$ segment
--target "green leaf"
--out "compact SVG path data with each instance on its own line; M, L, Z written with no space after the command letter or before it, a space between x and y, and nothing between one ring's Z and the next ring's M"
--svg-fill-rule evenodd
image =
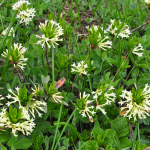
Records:
M130 85L134 85L132 84L136 83L136 79L131 79L127 81L122 78L121 79L121 80L124 84L129 86Z
M34 8L36 9L40 9L40 7L41 5L37 2L34 3Z
M43 85L44 85L48 83L50 79L50 76L49 75L45 77L42 75L41 74L41 78Z
M9 129L5 129L5 131L0 131L0 142L6 142L10 137L9 131L11 131Z
M22 138L21 140L14 144L14 147L17 149L25 149L29 148L32 144L32 140L26 138Z
M124 148L129 148L133 145L132 144L128 138L126 137L121 137L120 139L119 137L120 145Z
M48 6L45 2L43 3L42 3L40 7L42 10L46 10Z
M24 69L23 75L26 76L28 76L30 72L30 69L28 65L26 65Z
M82 138L86 138L87 136L87 130L85 128L82 133Z
M15 76L15 77L12 84L11 85L11 89L13 89L16 85L18 81L18 76Z
M112 64L116 66L118 65L118 62L111 58L106 58L105 60L107 63L112 65Z
M7 144L8 146L12 147L18 140L18 135L16 138L12 133L12 135Z
M68 138L63 141L63 145L67 148L69 147L69 138Z
M115 130L117 132L118 136L118 137L122 137L128 135L129 131L129 129L127 121L125 118L120 118L122 117L118 118L117 118L111 122L111 128Z
M131 73L133 79L136 79L138 77L139 73L139 69L137 68L136 68L132 71L132 75Z
M0 150L7 150L5 146L3 146L0 142Z
M95 141L87 141L87 145L85 149L88 150L98 150L98 143Z

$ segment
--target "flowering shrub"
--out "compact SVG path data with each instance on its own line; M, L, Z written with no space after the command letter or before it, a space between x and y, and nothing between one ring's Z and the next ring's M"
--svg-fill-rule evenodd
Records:
M150 69L150 55L149 50L150 46L149 37L150 30L149 15L150 3L148 0L134 1L129 0L123 1L76 1L67 1L67 3L62 0L57 1L39 0L33 1L23 0L3 1L0 2L0 36L0 121L0 149L31 149L36 150L47 149L56 150L71 149L96 150L103 149L107 150L136 149L144 149L150 145L149 139L150 107L150 83L149 79Z

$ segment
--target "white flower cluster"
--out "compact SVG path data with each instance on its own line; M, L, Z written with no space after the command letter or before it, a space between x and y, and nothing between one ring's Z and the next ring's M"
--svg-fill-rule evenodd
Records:
M30 3L29 2L24 0L21 0L17 2L12 6L13 11L14 10L18 10L19 11L17 15L17 18L20 18L20 24L23 23L27 24L25 25L29 24L30 21L32 21L32 19L35 15L35 11L36 12L34 8L29 8L28 6Z
M63 35L63 30L61 26L56 21L50 20L45 20L45 25L44 23L40 23L39 28L42 30L43 34L42 36L36 35L37 37L41 39L42 40L40 40L36 43L42 45L42 49L45 45L46 43L49 49L51 47L51 45L55 48L54 44L58 45L57 42L57 41L61 41L64 39L59 39L59 36Z
M98 47L106 51L107 51L106 48L111 48L112 44L112 41L110 41L106 40L110 38L107 36L103 39L101 38L101 34L99 38L101 39L99 43L98 42Z
M85 101L84 105L84 109L82 109L76 108L78 109L80 114L84 117L86 117L86 114L91 121L93 118L93 116L96 112L92 109L94 109L94 106L92 106L88 105L94 101L95 100L86 100L89 98L90 94L85 94L85 91L83 94L83 97L81 97L81 92L80 95L80 99L84 99L84 103Z
M98 89L94 92L92 92L94 100L96 101L96 106L97 104L96 109L96 110L99 109L105 116L106 114L105 108L104 110L103 107L110 104L112 103L110 102L115 102L116 94L110 91L115 88L112 87L112 86L105 92L103 92L102 89ZM100 101L99 103L99 99L102 95L103 97L103 102L101 103Z
M118 23L119 23L118 25L116 20L112 20L111 18L111 24L109 25L107 30L105 30L115 35L117 35L117 39L119 35L120 37L124 38L124 37L128 38L129 37L131 33L129 27L129 26L124 24L120 31L118 35L117 34L119 28L121 27L122 23L119 19Z
M27 49L24 47L22 47L22 44L17 44L19 43L15 44L14 42L14 44L11 48L11 53L9 59L10 63L15 65L14 66L14 67L18 67L22 69L22 71L25 67L23 66L25 66L28 59L29 58L24 58L24 53L25 53ZM8 51L7 48L5 53L4 51L1 55L6 58L8 57Z
M110 38L107 36L103 38L102 37L100 31L98 37L97 41L98 43L97 42L98 47L106 51L106 48L111 48L112 45L112 41L107 40ZM93 25L90 29L88 26L86 28L93 34L95 34L98 30L98 26ZM107 33L106 29L105 31L104 29L104 33ZM101 29L103 30L102 27Z
M46 108L45 107L47 106L46 102L42 101L38 101L33 98L32 99L29 103L26 103L28 104L24 107L25 111L26 111L26 110L30 112L35 119L34 112L34 110L38 113L39 117L42 117L42 114L38 111L40 110L44 112L46 112ZM17 89L17 94L15 94L11 89L7 90L13 95L8 94L8 96L5 96L9 99L13 99L14 101L9 102L9 101L5 104L9 107L12 103L14 103L18 102L19 104L19 108L20 110L23 106L21 104L19 97L19 89L17 86L16 91Z
M144 1L148 4L150 4L150 0L146 0Z
M13 37L15 37L15 33L13 28L12 26L9 32L8 36L11 36L11 33L13 33ZM2 31L1 35L5 36L5 35L7 32L8 28L6 29L3 31Z
M6 113L6 109L3 108L1 113L0 114L0 127L7 128L12 128L12 134L13 132L14 136L17 136L16 132L19 131L21 131L23 134L28 136L29 135L32 133L33 129L35 126L34 120L33 119L17 123L16 124L11 122L9 118L7 117ZM25 117L24 115L21 116Z
M143 89L141 94L140 97L142 97L142 101L140 103L136 103L134 99L136 98L133 97L133 93L130 91L123 90L122 93L122 95L119 95L124 99L126 100L118 102L120 105L125 105L127 106L121 107L121 111L125 111L123 115L124 117L128 117L129 119L133 117L135 122L137 119L137 115L139 119L144 119L147 117L145 116L150 116L148 112L150 112L150 86L147 85L149 84L146 84L144 89Z
M143 51L144 50L142 45L140 43L139 45L135 47L132 51L132 53L133 53L139 56L140 58L143 54L142 50Z
M78 75L83 75L81 74L87 75L87 73L86 69L88 68L87 64L85 64L85 61L82 61L78 62L77 66L75 63L70 66L75 67L73 68L72 68L71 72L76 72L80 74Z

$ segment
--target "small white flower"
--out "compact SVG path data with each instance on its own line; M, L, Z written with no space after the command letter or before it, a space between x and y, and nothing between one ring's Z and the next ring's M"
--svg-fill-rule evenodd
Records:
M132 53L133 53L139 56L140 58L143 54L143 50L144 50L142 45L140 43L139 45L135 47L132 51Z
M81 92L80 95L80 99L77 100L78 105L79 104L77 109L78 109L80 114L84 117L88 116L89 119L91 119L94 115L96 112L92 109L94 109L94 107L90 105L94 100L88 100L88 99L90 95L91 94L86 94L84 91L82 98L81 96ZM80 105L80 101L83 101L84 102L83 106L84 105L81 109Z
M14 10L18 10L17 17L18 18L20 18L20 24L23 23L27 24L25 25L29 24L30 21L32 21L32 19L35 15L35 11L36 12L34 8L29 8L28 4L29 6L30 3L29 2L24 0L21 0L17 2L12 6L13 11Z
M103 91L102 89L98 89L94 92L93 90L92 95L93 93L93 98L95 99L96 103L97 104L96 109L99 109L105 116L106 113L104 108L103 107L107 105L111 104L111 102L114 102L116 97L116 96L117 95L110 90L115 89L111 86L107 91Z
M33 121L35 120L31 119L30 121L30 119L26 121L22 121L21 123L16 123L16 124L11 122L9 118L7 117L6 113L6 109L3 108L1 113L0 114L0 127L8 128L12 129L12 134L13 132L14 136L17 136L16 132L17 133L19 131L23 133L23 134L28 136L29 135L33 132L33 128L35 127L35 123ZM25 115L27 115L26 113Z
M115 35L117 35L117 36L117 39L119 36L123 38L125 37L128 38L129 37L131 33L128 25L124 24L121 29L122 22L119 20L120 21L113 20L109 20L111 21L111 25L109 25L107 31ZM118 30L119 29L121 28L120 33L119 31L118 36L117 34Z
M42 36L36 35L37 37L41 39L42 40L40 40L36 43L42 45L42 49L45 45L45 43L48 47L49 49L51 46L51 45L55 48L54 44L58 45L57 41L61 41L64 39L59 39L60 36L63 35L63 30L61 26L59 24L52 20L45 20L45 25L44 23L40 23L39 28L42 30L43 34Z
M26 106L23 107L21 103L22 102L24 101L22 100L20 100L19 94L20 96L19 89L21 88L16 87L17 94L16 94L10 89L8 89L9 91L13 96L10 95L10 94L6 97L10 97L9 98L14 100L10 102L11 101L9 101L5 104L9 106L13 103L14 103L18 102L19 104L19 109L22 108L23 108L23 113L25 114L27 114L27 111L31 113L34 118L35 118L34 111L35 110L38 114L40 118L42 115L39 111L39 110L45 112L47 111L47 106L46 102L42 101L35 100L34 98L31 98L29 102L27 102ZM26 115L27 116L26 120L28 118L30 117L27 115Z
M12 26L9 32L8 36L11 36L11 33L13 33L13 37L15 37L15 33L13 29L13 28ZM7 32L8 28L6 29L3 31L2 30L1 36L2 34L4 37Z
M150 4L150 0L146 0L144 1L148 4Z
M100 42L98 43L98 47L106 51L106 48L111 48L112 45L112 41L106 41L108 39L110 38L107 36L104 39L100 40ZM105 42L104 42L105 41Z
M81 62L78 62L77 66L75 63L72 65L71 66L75 68L72 68L71 72L76 72L80 74L80 75L85 74L83 75L87 75L87 73L86 69L88 68L87 63L86 65L84 61L79 61Z
M27 63L28 58L24 58L24 53L25 53L27 49L24 47L22 47L22 44L20 44L16 43L18 44L13 43L15 44L11 47L11 51L10 55L9 60L11 64L14 64L14 67L18 67L22 69L23 71L25 64L26 66L26 61ZM6 58L7 60L8 55L8 51L7 48L5 53L5 51L0 55Z
M139 119L144 119L147 117L145 116L150 116L150 114L148 113L150 110L150 88L147 83L142 91L140 91L141 89L139 91L139 86L137 89L138 91L135 91L137 93L138 92L139 96L137 99L136 94L134 96L134 90L130 91L123 90L123 95L119 95L125 99L125 100L119 102L119 104L123 105L125 106L121 107L121 111L122 111L126 110L123 115L124 117L128 117L129 119L133 117L135 122L137 119L137 115Z

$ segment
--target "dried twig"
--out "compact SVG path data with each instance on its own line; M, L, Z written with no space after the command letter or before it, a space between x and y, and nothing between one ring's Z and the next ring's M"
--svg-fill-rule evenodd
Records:
M132 33L139 29L143 26L147 26L145 25L148 24L150 21L148 21L144 23L138 27L132 30L131 29L131 33Z

